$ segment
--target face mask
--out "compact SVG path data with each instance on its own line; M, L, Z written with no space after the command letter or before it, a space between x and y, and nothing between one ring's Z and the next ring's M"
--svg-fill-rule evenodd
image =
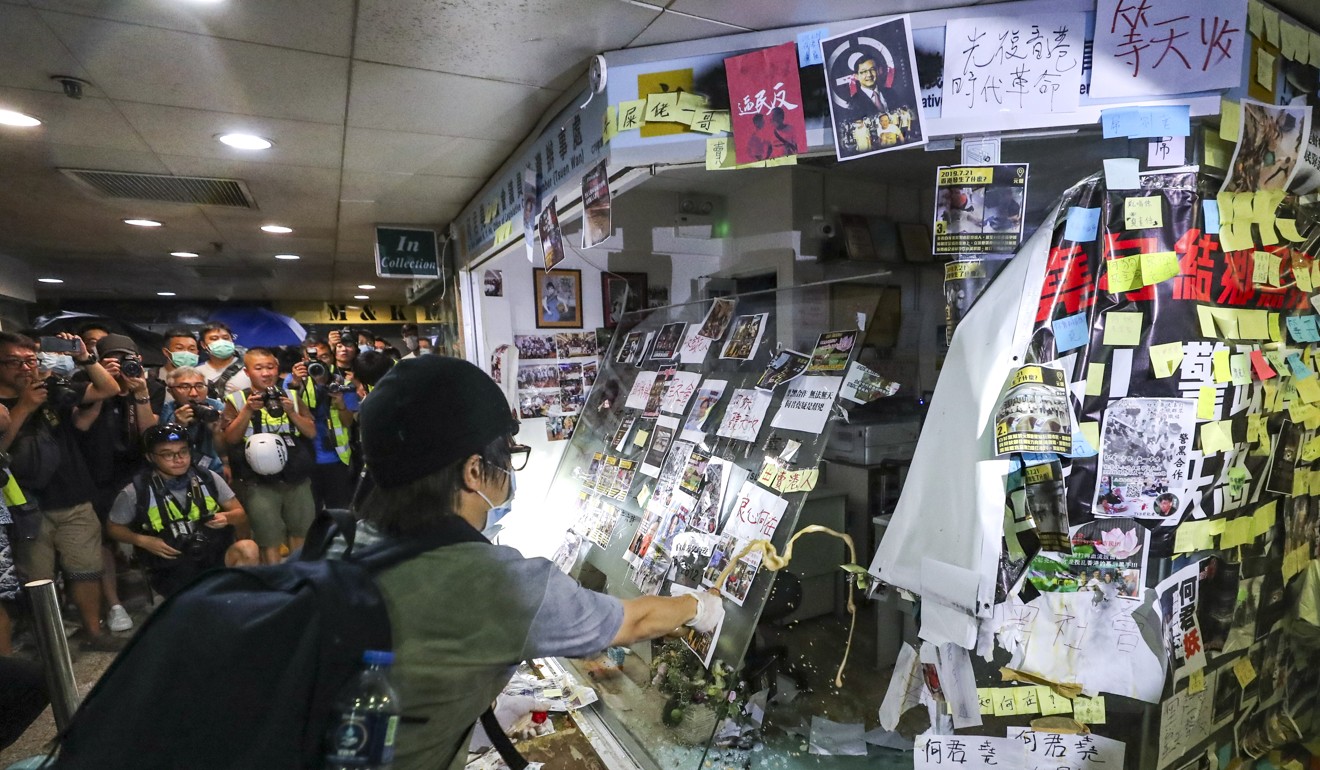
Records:
M433 348L426 348L418 350L418 355L427 355L433 353Z
M369 352L375 351L374 345L363 344L358 346L359 351L364 353Z
M227 359L233 356L235 351L235 347L233 341L222 339L213 341L209 344L207 349L212 356L218 359Z
M170 353L170 357L171 361L175 367L194 367L199 363L199 358L198 354L187 351L175 351Z
M416 350L418 342L418 337L414 336L405 336L401 339L403 339L404 345L411 350Z
M60 354L43 352L37 354L39 369L63 377L71 376L75 370L76 366L71 356Z
M511 511L511 507L516 491L516 477L513 472L499 469L509 475L510 481L510 490L508 498L498 506L494 505L486 495L479 490L476 491L490 507L488 511L485 526L481 533L489 539L501 530L497 523Z

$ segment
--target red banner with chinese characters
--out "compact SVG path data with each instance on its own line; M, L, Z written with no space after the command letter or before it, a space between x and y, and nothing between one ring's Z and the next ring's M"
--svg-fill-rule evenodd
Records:
M725 61L730 100L730 110L736 163L743 164L796 155L807 148L807 141L795 42L788 43L729 58Z

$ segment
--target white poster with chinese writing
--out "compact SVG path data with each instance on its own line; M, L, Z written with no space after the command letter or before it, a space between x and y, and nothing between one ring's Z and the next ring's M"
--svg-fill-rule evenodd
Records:
M701 365L707 357L711 346L715 341L700 334L702 328L694 324L690 324L677 352L679 363L683 365Z
M843 381L843 377L825 376L802 376L789 383L780 407L772 419L772 427L819 434L825 427L837 394Z
M697 388L701 380L701 374L697 372L676 371L666 387L660 405L661 412L670 414L681 415L686 409L687 405Z
M1149 399L1125 398L1110 404L1104 415L1093 515L1100 517L1124 517L1168 519L1179 514L1188 472L1196 419L1196 401L1192 399Z
M754 442L762 427L765 415L772 401L772 394L754 389L734 389L720 425L717 431L717 436L743 441Z
M638 373L625 403L625 407L631 409L645 409L648 400L657 375L655 371L643 371Z
M1200 561L1183 568L1159 583L1155 589L1158 597L1157 607L1161 617L1165 650L1175 681L1205 667L1206 657L1197 612L1199 585Z
M1098 0L1096 15L1090 96L1098 98L1131 97L1147 98L1152 95L1190 93L1237 87L1241 82L1244 59L1249 53L1245 37L1247 0L1200 0L1192 4L1184 0Z
M716 547L723 547L725 559L735 559L749 543L759 540L769 541L773 538L787 507L787 501L771 492L760 487L748 479L742 485ZM740 558L724 581L715 585L721 593L741 606L745 600L749 589L759 570L762 557L760 551L755 551Z
M1085 15L1078 13L1011 15L968 19L950 18L946 28L942 117L977 117L987 131L1015 128L1021 115L1076 112L1080 96L1085 24Z
M1008 727L1007 736L1019 740L1025 748L1026 756L1021 767L1037 770L1113 770L1124 766L1125 744L1120 741L1091 733L1081 735L1040 731L1024 727Z

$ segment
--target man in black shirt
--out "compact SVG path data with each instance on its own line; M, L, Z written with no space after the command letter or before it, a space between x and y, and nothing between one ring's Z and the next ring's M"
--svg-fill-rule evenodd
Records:
M10 426L0 437L0 450L11 454L11 472L35 510L17 514L16 561L28 580L54 579L57 552L84 625L83 649L115 652L121 642L101 632L101 527L91 503L95 491L77 437L80 404L102 400L118 394L120 386L79 341L71 356L76 364L85 369L89 382L85 385L46 381L46 372L38 369L37 344L25 336L0 331L0 403L10 411ZM73 335L61 334L63 338L77 340Z

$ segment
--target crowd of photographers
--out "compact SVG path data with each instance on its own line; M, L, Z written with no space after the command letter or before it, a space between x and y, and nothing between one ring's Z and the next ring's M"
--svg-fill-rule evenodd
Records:
M164 367L147 370L135 340L93 322L78 332L36 337L0 331L0 660L13 654L13 610L21 606L21 586L28 581L59 578L82 626L76 633L82 650L116 652L124 641L110 633L131 630L134 621L120 600L118 578L129 565L143 568L154 598L169 596L199 572L215 566L276 562L300 546L319 506L348 507L361 473L355 417L360 403L397 360L432 352L430 340L419 338L416 325L403 326L404 352L366 331L337 330L289 348L242 347L226 324L210 322L199 331L172 329L163 338Z

